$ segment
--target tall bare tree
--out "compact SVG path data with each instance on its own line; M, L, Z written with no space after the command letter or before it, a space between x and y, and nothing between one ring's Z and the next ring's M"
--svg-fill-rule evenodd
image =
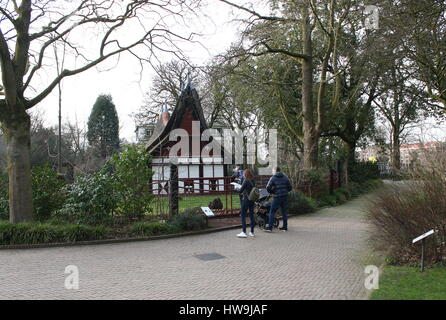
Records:
M173 23L177 23L188 12L192 12L200 1L184 0L128 0L124 1L110 0L85 0L73 1L7 0L0 3L0 69L4 96L0 100L0 121L6 138L9 181L10 222L29 221L33 219L32 191L30 169L30 117L27 111L37 105L47 97L63 78L76 75L94 67L112 57L117 57L121 54L127 52L144 62L156 58L157 52L179 54L177 40L187 41L191 39L191 34L182 35L174 30ZM49 74L48 49L55 44L65 43L71 49L72 63L69 67L67 61L63 70L51 80L44 84L44 89L40 88L42 80L38 75ZM88 46L83 46L73 39L84 39L90 37ZM137 49L143 47L144 51Z
M195 86L201 85L199 78L199 69L188 62L184 60L180 60L176 59L159 65L154 67L155 75L150 88L146 93L144 104L140 108L134 115L135 122L137 126L143 126L156 123L159 117L161 109L165 105L167 105L169 112L173 110L187 81L190 81ZM202 94L201 90L199 90L200 98Z
M336 65L329 65L337 48L340 30L356 1L338 1L334 0L326 1L308 0L298 1L280 0L272 1L272 14L267 16L252 8L242 6L227 0L219 0L251 15L246 21L248 26L245 36L249 43L248 48L244 48L243 53L257 56L265 54L282 54L298 61L302 68L302 80L301 85L302 105L303 141L304 146L303 163L303 169L310 169L318 167L319 140L326 121L326 113L328 107L326 94L327 90L327 84L337 72ZM277 32L283 32L289 38L297 40L297 45L293 46L277 43ZM335 85L340 87L339 81ZM332 98L337 99L337 95Z
M417 78L425 85L425 89L433 101L437 102L437 109L446 112L446 2L442 0L408 0L395 7L398 13L394 22L406 35L402 40L403 44L407 51L409 58L416 63L418 70Z

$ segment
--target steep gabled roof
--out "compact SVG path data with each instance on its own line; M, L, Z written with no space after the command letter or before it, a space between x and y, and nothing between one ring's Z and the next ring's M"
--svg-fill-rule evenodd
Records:
M153 133L146 145L146 149L151 154L155 149L160 147L160 144L163 144L169 140L169 135L172 130L179 128L184 115L189 108L193 112L194 118L200 120L201 131L202 131L208 128L205 119L198 94L195 88L188 84L181 93L175 108L172 113L169 120L165 125L161 119L159 119L156 125Z

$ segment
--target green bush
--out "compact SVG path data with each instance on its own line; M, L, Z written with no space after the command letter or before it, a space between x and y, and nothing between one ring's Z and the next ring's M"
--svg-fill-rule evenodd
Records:
M337 196L328 194L324 194L319 198L318 205L319 207L332 206L336 206L337 202L336 201L336 197Z
M328 173L321 169L310 169L301 172L301 176L299 180L299 187L306 189L306 193L311 197L317 197L317 196L328 192L329 185L328 185L326 177Z
M349 180L353 182L363 183L367 180L374 179L378 179L380 176L380 172L379 168L378 163L374 162L356 162L349 165Z
M352 197L356 197L362 193L361 189L361 185L359 183L355 182L349 182L348 187L347 187Z
M103 226L96 226L96 227L81 225L72 225L68 224L64 225L58 225L38 223L22 223L14 224L4 221L0 223L0 245L25 244L54 243L57 242L70 242L105 239L110 235L110 229Z
M95 240L104 239L108 237L108 236L112 231L108 228L102 225L95 226L79 225L69 224L67 225L62 225L58 226L61 233L62 231L63 236L61 240L66 241L73 242L78 241Z
M51 214L53 212L62 208L66 196L63 188L65 184L65 181L59 177L56 171L47 165L42 166L33 166L32 171L33 201L36 218L40 220L48 218Z
M347 202L347 198L345 194L341 191L339 189L334 191L334 195L336 199L336 203L339 204L345 204L343 203Z
M347 188L344 187L336 190L340 190L344 189L345 191L341 191L345 194L346 191L350 194L350 197L355 197L361 194L369 192L379 188L384 184L382 180L380 179L370 179L362 182L361 183L357 182L349 182L349 184ZM347 198L349 198L348 195Z
M302 177L305 182L305 183L316 184L320 184L325 181L324 179L326 175L326 172L320 169L309 169L303 172L302 173Z
M348 187L342 186L344 187L341 187L337 189L336 188L336 192L343 194L347 200L352 198L352 194Z
M182 212L172 218L169 222L176 230L181 231L185 231L200 230L206 228L206 219L202 212L200 206L195 208L190 208L186 209Z
M63 225L67 224L67 220L66 219L62 219L62 217L51 217L47 219L46 219L44 223L52 225Z
M163 234L172 233L174 230L174 228L168 224L159 222L137 222L132 225L129 229L129 233L133 236L150 236Z
M316 205L315 201L311 198L306 196L301 192L297 191L293 191L289 193L288 202L288 211L292 214L301 214L313 212L315 211Z
M132 218L136 217L141 218L144 214L152 212L151 203L153 196L150 191L148 184L152 175L152 171L149 165L151 160L149 153L145 149L143 145L137 146L128 145L124 147L124 151L113 155L109 164L112 167L114 179L114 190L118 199L117 210L118 213Z
M370 179L372 180L367 180L363 185L365 190L368 192L368 191L372 191L376 189L377 189L383 185L383 181L379 179Z
M64 180L59 177L56 171L47 165L41 166L33 166L32 171L33 203L37 220L43 220L49 217L53 212L62 208L66 196L63 188L65 184ZM1 171L0 176L0 220L9 220L8 177L7 173Z
M149 166L150 157L142 146L126 146L124 151L118 154L114 154L101 170L95 174L82 176L78 177L74 183L67 187L67 197L66 202L59 214L68 216L69 220L76 220L82 223L94 224L105 223L110 223L114 214L118 214L131 218L140 218L151 211L150 203L153 197L149 190L148 182L149 183L152 172Z
M97 224L110 222L117 207L117 199L114 187L114 179L112 175L101 171L92 175L79 176L73 184L67 186L67 198L64 206L59 212L59 214L68 215L70 220L73 219L80 223Z

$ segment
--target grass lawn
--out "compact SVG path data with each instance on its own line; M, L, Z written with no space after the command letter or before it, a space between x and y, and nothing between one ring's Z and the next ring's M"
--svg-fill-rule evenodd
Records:
M215 195L193 196L180 196L179 205L179 210L181 211L187 208L199 207L204 206L208 206L210 202L219 197L223 204L223 207L226 208L226 195ZM152 205L155 214L160 206L166 210L168 207L168 198L165 197L155 198ZM240 202L238 194L232 194L232 208L236 209L240 208ZM228 195L228 202L227 206L230 210L231 207L230 200L230 195Z
M422 274L419 267L385 266L379 284L379 289L373 291L371 297L372 300L446 300L446 267L439 267L428 269L426 269Z
M191 207L206 206L212 201L219 197L223 204L223 207L226 208L226 196L224 195L211 195L209 196L203 196L185 197L181 197L179 204L180 209ZM232 209L240 208L240 199L238 194L232 194ZM227 200L228 202L227 207L231 209L231 195L228 195Z

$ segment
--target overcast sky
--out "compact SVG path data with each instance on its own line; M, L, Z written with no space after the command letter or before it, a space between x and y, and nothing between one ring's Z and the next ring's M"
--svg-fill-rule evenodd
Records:
M139 60L127 54L120 57L119 63L113 60L104 65L63 80L63 108L62 112L63 122L68 120L73 121L77 120L81 126L86 124L93 105L99 94L111 94L119 116L121 129L120 137L131 141L135 140L135 127L131 114L136 111L142 105L145 93L150 89L151 80L153 76L153 72L150 66L146 65L141 77ZM184 53L196 64L204 64L214 56L222 52L230 46L231 42L236 41L237 25L231 21L234 17L232 8L215 0L208 0L212 5L202 9L203 11L199 18L187 22L191 30L205 35L195 38L207 48L205 49L200 44L190 45L183 44ZM51 94L35 108L37 112L43 113L46 125L57 125L58 93L55 89ZM111 70L101 71L110 66L114 66ZM167 61L174 57L162 56Z
M85 125L96 98L101 94L111 94L119 115L121 131L119 136L130 141L135 141L135 127L131 114L137 111L143 103L145 93L149 90L154 72L147 63L142 74L140 64L137 59L128 54L120 56L119 64L115 58L95 68L71 77L65 78L62 83L63 89L63 107L62 112L63 122L69 121L73 122L77 120L81 127ZM178 24L171 27L177 31L183 31L196 32L204 35L194 38L202 44L181 43L184 54L190 58L192 63L200 65L204 64L218 54L226 50L233 41L237 40L239 25L232 20L245 16L242 12L216 0L207 0L208 6L202 8L200 13L196 16L186 20L187 27ZM56 89L49 96L33 109L43 115L47 126L53 126L57 124L58 112L58 93ZM444 124L438 125L429 119L425 125L412 130L411 141L419 136L422 140L446 139L446 129ZM91 30L87 33L81 33L80 39L76 39L96 53L98 41L92 35L98 30ZM44 87L54 78L54 74L49 74L45 68L36 87ZM262 11L266 10L265 0L251 0L259 11L262 4ZM166 62L171 60L173 56L163 55L159 57ZM236 0L239 4L244 4L249 1ZM133 30L125 30L131 38Z

